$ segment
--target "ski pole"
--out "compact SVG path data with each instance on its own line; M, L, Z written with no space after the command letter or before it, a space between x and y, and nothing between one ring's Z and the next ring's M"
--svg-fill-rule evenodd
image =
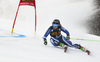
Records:
M100 40L94 40L86 39L74 38L70 38L73 40L80 40L89 41L100 42Z

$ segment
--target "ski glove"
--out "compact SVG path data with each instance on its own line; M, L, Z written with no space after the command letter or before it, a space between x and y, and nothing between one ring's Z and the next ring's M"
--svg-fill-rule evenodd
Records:
M47 45L47 40L44 38L43 37L44 41L44 45Z
M67 36L66 39L69 40L70 40L70 36Z

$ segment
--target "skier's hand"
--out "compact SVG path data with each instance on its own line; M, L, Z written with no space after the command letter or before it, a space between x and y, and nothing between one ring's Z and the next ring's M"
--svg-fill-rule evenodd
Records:
M70 36L67 36L66 39L69 40L70 40Z
M44 40L44 44L47 45L47 40Z
M47 45L47 41L44 37L44 45Z

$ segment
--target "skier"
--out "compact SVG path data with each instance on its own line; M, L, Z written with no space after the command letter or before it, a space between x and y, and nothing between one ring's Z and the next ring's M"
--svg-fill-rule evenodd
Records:
M72 47L78 49L79 49L88 53L89 56L90 52L90 51L86 49L82 46L79 44L73 44L70 40L70 35L68 31L62 26L61 25L59 20L57 19L56 19L52 22L52 26L49 27L45 34L43 38L45 46L46 44L47 46L47 39L46 39L49 34L50 34L51 38L50 37L50 42L55 46L59 46L63 48L64 50L65 53L69 45L69 47ZM61 30L62 31L65 33L66 33L66 37L61 34Z

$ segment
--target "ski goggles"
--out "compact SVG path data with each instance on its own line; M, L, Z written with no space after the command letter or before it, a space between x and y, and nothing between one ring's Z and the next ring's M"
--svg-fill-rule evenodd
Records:
M58 27L60 25L58 24L52 24L53 27Z

